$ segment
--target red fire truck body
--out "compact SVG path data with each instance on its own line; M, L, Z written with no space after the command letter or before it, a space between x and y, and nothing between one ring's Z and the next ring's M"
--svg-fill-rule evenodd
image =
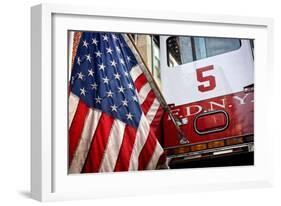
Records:
M171 105L170 107L179 124L182 131L186 134L190 144L198 143L204 141L216 140L228 137L237 137L243 135L253 134L253 113L254 109L253 104L254 97L252 92L246 93L242 91L237 93L209 99L184 105L177 106ZM179 138L170 138L168 137L176 136L178 132L167 114L165 115L163 124L164 134L168 136L164 141L165 147L172 147L180 145Z
M254 143L253 139L254 135L254 89L253 74L254 68L253 43L249 40L219 38L197 37L171 37L165 36L160 38L161 89L180 128L189 142L185 143L181 142L181 138L170 117L166 114L163 121L163 135L164 133L163 145L168 158L173 162L182 161L186 161L193 159L219 155L232 154L239 152L252 152ZM189 54L185 51L188 45L191 48ZM172 51L176 48L178 52Z

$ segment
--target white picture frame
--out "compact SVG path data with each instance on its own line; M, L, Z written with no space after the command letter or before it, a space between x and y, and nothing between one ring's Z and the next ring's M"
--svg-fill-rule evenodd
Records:
M49 4L42 4L31 8L31 23L32 77L31 92L32 96L31 105L32 110L31 147L31 197L37 200L44 201L91 198L143 194L169 193L203 191L246 188L253 187L269 187L273 185L273 148L274 134L270 129L268 111L271 107L271 91L262 86L273 87L270 79L273 75L272 57L273 47L273 21L267 18L209 15L182 13L163 13L155 11L126 10L105 8ZM67 30L112 31L116 32L169 34L180 35L193 35L250 38L255 38L255 154L255 166L240 167L193 169L185 169L158 171L130 172L100 174L72 175L67 175L67 34ZM266 141L262 138L266 136Z

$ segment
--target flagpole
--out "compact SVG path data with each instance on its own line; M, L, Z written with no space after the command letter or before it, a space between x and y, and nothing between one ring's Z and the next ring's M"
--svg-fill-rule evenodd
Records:
M131 42L134 48L138 54L141 60L144 65L148 75L150 75L150 78L151 80L148 79L149 83L153 84L154 87L160 98L160 102L165 112L167 112L175 127L178 133L179 133L180 139L179 139L181 144L185 144L189 143L189 141L186 136L181 129L178 124L173 114L164 97L160 89L152 75L150 71L148 66L144 60L132 37L129 33L128 35L129 39Z

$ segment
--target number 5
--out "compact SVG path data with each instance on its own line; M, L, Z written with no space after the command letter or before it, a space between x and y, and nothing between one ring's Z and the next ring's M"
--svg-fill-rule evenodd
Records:
M200 82L209 82L209 84L210 85L206 86L203 84L202 84L198 86L198 90L201 92L204 92L212 90L216 87L216 83L215 76L211 75L205 76L203 76L203 72L209 71L214 69L213 65L209 65L211 66L208 66L196 69L197 80Z

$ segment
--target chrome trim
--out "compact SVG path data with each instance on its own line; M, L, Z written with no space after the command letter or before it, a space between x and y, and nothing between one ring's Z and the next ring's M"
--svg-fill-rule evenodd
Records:
M164 147L164 150L176 149L177 148L185 146L191 146L195 145L200 144L208 143L216 141L224 140L224 141L229 139L238 138L244 138L249 136L253 136L254 138L254 134L252 133L247 133L243 135L239 135L227 137L217 139L213 139L208 141L203 141L190 144L180 145L173 146L169 147Z
M248 148L248 151L248 152L252 152L251 151L249 148L250 147L254 148L253 147L253 143L245 143L243 144L236 145L230 146L228 146L220 148L209 149L201 150L202 151L189 152L181 154L171 155L167 156L170 160L178 158L182 158L194 156L210 153L214 153L216 152L228 150L240 148Z

